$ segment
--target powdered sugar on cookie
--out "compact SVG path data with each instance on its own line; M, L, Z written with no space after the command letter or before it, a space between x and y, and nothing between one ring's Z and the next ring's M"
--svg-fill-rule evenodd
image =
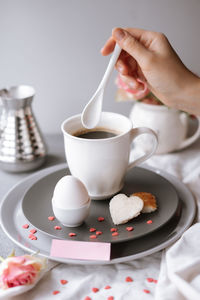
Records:
M113 222L115 225L127 223L130 220L138 216L141 212L143 208L144 204L142 199L136 196L132 196L128 197L124 194L118 194L111 199L109 206L110 212Z

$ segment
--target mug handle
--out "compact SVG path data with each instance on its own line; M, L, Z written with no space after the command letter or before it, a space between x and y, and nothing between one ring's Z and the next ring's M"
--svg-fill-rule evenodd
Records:
M152 156L155 152L157 148L158 144L158 138L155 132L149 128L144 127L141 127L137 128L132 128L131 133L131 142L137 137L142 134L149 134L153 136L154 137L153 142L152 149L150 150L145 154L132 162L130 162L128 166L128 170L129 170L135 166L140 164Z
M198 127L194 134L190 137L182 141L180 144L175 150L179 150L183 149L187 147L197 140L200 136L200 117L197 117L198 123Z

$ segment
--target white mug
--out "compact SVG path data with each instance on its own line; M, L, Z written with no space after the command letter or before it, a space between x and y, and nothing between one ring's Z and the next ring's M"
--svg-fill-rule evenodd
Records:
M85 185L91 198L97 200L108 198L120 191L124 184L124 178L127 171L128 170L148 159L156 150L158 142L157 141L157 136L153 130L143 127L137 128L133 128L131 120L123 115L110 112L102 112L100 121L97 127L92 130L93 131L101 130L116 133L114 137L99 139L87 139L76 136L74 136L77 132L81 132L82 130L86 130L81 123L81 115L77 115L69 118L62 123L61 127L64 137L65 152L67 161L71 174L81 180ZM154 137L151 149L139 158L129 163L129 158L132 141L138 136L145 133L147 133Z

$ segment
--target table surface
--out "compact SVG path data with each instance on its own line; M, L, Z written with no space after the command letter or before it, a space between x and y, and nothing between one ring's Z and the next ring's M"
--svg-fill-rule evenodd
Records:
M46 162L38 169L34 171L30 172L22 173L10 173L0 170L0 203L9 190L16 184L28 176L35 173L36 171L61 163L65 162L64 145L63 137L60 133L60 135L48 135L44 136L48 149L48 154ZM25 252L11 241L0 228L0 256L7 257L12 251L14 249L17 255L21 255L25 253Z

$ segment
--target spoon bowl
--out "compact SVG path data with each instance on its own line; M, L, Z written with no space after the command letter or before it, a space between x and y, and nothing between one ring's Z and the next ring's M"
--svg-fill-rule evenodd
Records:
M94 128L98 123L100 119L102 110L102 105L103 101L104 91L117 60L121 52L121 48L116 44L115 48L111 57L108 65L104 75L96 91L90 100L85 107L82 113L81 117L81 121L84 127L90 129Z

